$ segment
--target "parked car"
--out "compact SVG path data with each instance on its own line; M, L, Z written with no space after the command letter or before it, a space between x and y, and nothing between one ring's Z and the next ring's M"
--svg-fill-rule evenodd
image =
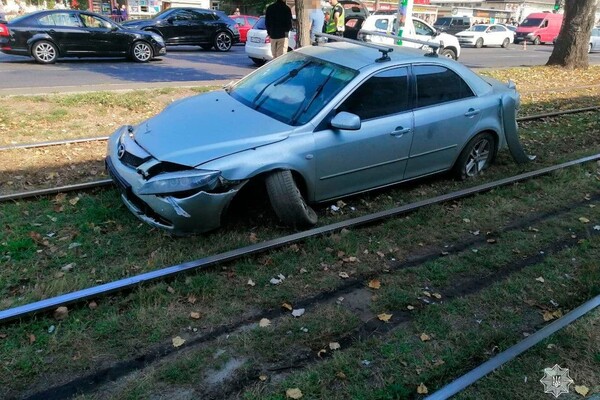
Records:
M457 33L470 28L475 23L475 19L472 17L465 17L452 16L448 17L439 17L433 24L434 28L441 32L453 35Z
M120 191L125 205L140 219L154 226L179 234L202 232L217 228L230 202L251 181L264 186L276 214L284 223L300 228L316 224L317 215L309 204L315 204L449 170L464 179L476 176L490 166L496 154L516 133L515 110L520 99L514 85L479 76L463 65L445 57L429 57L421 50L398 46L385 61L377 49L349 42L333 42L317 46L306 46L278 58L226 88L173 102L159 114L136 125L120 127L108 140L107 169Z
M600 51L600 26L592 29L589 43L588 48L588 53L590 53L596 51ZM553 44L556 44L556 42L558 38L554 38Z
M263 65L265 62L273 59L271 48L271 39L267 33L264 16L261 16L252 29L250 29L247 34L247 40L245 46L245 51L249 58L258 66ZM294 20L294 25L293 30L289 32L288 39L288 51L293 51L297 45L297 34Z
M246 43L247 37L247 33L255 24L258 20L260 18L255 16L241 15L231 15L230 18L234 20L237 24L240 35L240 43Z
M531 13L518 25L515 36L514 43L520 43L524 41L530 42L536 45L543 43L552 43L556 37L557 38L561 28L563 19L563 14L545 13Z
M7 54L27 56L33 57L38 63L45 64L55 63L58 58L67 57L127 57L139 62L147 62L157 56L166 54L165 44L161 36L151 32L136 31L124 28L104 16L85 11L63 9L40 11L18 17L9 22L0 25L0 51Z
M444 56L457 60L460 55L461 48L458 39L454 36L445 33L441 33L421 19L413 17L408 25L403 29L403 37L416 39L438 43L443 42L444 48L441 53ZM391 14L389 15L372 15L368 17L358 35L358 39L366 42L383 43L393 45L398 43L394 39L370 34L369 32L379 32L394 35L398 34L397 14ZM404 41L401 45L411 47L422 47L422 45Z
M514 32L499 24L476 24L467 30L457 33L456 36L462 46L466 45L478 48L485 46L497 45L505 48L509 46L509 44L514 42Z
M128 21L122 24L124 27L153 32L162 36L166 44L170 46L181 45L197 45L208 51L213 47L218 51L224 52L230 50L232 45L240 41L240 34L236 23L222 12L218 11L191 7L181 8L173 7L160 12L150 19L134 20Z

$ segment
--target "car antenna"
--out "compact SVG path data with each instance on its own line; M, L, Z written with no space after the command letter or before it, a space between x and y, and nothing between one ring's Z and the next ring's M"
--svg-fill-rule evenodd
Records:
M334 41L341 41L355 44L376 49L382 53L381 57L375 60L377 62L386 62L391 60L388 53L393 52L393 48L388 46L383 45L379 45L346 38L334 35L327 34L323 33L316 33L315 36L328 39ZM317 44L323 41L316 40Z
M428 56L437 57L444 47L443 41L438 42L434 42L402 37L375 31L361 30L361 34L362 33L369 35L373 35L385 37L394 39L398 41L404 41L419 44L423 46L427 46L434 50L433 51L424 55Z

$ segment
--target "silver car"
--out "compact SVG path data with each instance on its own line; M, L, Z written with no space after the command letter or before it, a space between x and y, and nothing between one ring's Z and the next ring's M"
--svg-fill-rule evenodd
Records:
M588 53L596 51L600 51L600 26L599 26L592 29L589 46L588 49Z
M387 60L375 49L355 44L342 42L305 47L274 60L227 88L174 102L159 114L135 126L123 126L112 135L108 143L107 170L121 190L123 202L136 216L152 225L180 234L208 231L219 227L223 214L232 200L250 180L263 182L275 212L282 222L300 228L315 224L318 217L309 205L450 170L463 179L477 175L489 166L498 151L507 145L507 136L516 134L515 109L519 103L519 97L513 85L481 77L455 61L408 48L394 48Z

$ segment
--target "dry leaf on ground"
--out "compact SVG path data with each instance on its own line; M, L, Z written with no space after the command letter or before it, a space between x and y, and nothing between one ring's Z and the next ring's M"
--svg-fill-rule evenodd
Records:
M293 306L289 303L285 302L283 303L282 304L282 308L289 310L287 311L291 311L293 310Z
M431 338L428 334L424 333L423 332L420 336L421 341L423 341L423 342L431 340Z
M267 375L263 375L265 374L259 376L259 380L264 382L265 381L268 379Z
M349 278L349 277L348 273L342 271L342 272L339 273L339 277L343 278L341 279L345 279Z
M259 322L259 327L263 327L261 328L267 327L271 325L271 321L270 320L266 318L262 318Z
M590 389L585 386L581 385L576 385L575 387L575 391L582 396L584 396L584 397L588 394L589 390Z
M254 287L255 286L255 282L251 279L249 279L247 283L247 285Z
M588 218L584 217L580 217L579 220L580 222L584 223L588 223L591 221Z
M388 322L391 318L393 315L394 314L380 313L382 314L378 314L378 319L384 322Z
M329 348L332 350L339 350L341 347L339 343L337 342L330 342L329 344Z
M185 339L181 338L180 336L176 336L176 337L172 339L172 342L173 346L177 348L181 346L185 343Z
M286 389L286 397L288 398L295 399L299 399L303 397L303 395L300 389L296 388Z
M544 278L540 276L541 277L536 278L535 280L539 282L544 283L545 281L545 279Z
M199 319L201 318L201 314L198 312L190 312L190 318L195 319Z
M428 389L422 382L417 388L417 393L420 394L428 394Z
M378 279L374 279L370 281L369 280L368 286L369 288L376 289L380 289L381 285L381 283Z
M58 320L63 320L68 317L68 308L64 306L60 306L62 307L58 307L54 312L54 318Z

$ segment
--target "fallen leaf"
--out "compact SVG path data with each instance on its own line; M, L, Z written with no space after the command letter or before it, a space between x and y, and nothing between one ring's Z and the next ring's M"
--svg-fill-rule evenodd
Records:
M492 244L494 244L498 241L495 239L487 239L487 243Z
M423 332L420 336L420 340L424 342L432 340L431 339L431 338L428 334L424 333Z
M97 308L98 306L96 302L95 301L91 301L88 305L88 308L91 310L93 310Z
M267 327L271 325L271 321L270 320L266 318L262 318L259 322L259 327L263 327L261 328Z
M415 307L411 305L409 305L408 304L407 309L412 311L413 309L414 311Z
M438 293L434 293L431 295L437 299L441 299L442 297L442 295Z
M296 388L286 389L286 397L288 398L295 399L299 399L303 397L303 395L300 389Z
M342 272L339 273L339 277L343 278L341 279L345 279L349 278L349 277L348 273L342 271Z
M291 311L293 310L293 306L289 303L285 302L282 304L282 308L289 310L287 311Z
M393 315L393 314L382 313L378 315L378 319L384 322L389 322L389 321Z
M300 317L301 316L305 313L305 309L303 308L299 309L294 309L292 312L292 316L296 317Z
M258 241L258 239L256 233L252 232L253 233L250 233L249 237L249 241L252 243L257 243Z
M191 295L189 297L188 295L187 301L191 304L196 304L194 303L198 300L197 299L195 296Z
M356 257L353 256L345 258L341 261L348 263L354 263L359 261L360 260Z
M326 349L322 349L318 351L317 355L318 357L322 357L323 354L327 353L327 350Z
M544 278L540 276L541 277L536 278L535 280L539 282L544 283L545 281L545 279Z
M369 281L368 286L369 288L376 289L380 289L381 285L380 281L378 279L374 279L374 280Z
M420 394L428 394L428 389L422 382L417 388L417 393Z
M332 350L339 350L341 347L339 343L337 342L330 342L329 344L329 348Z
M347 378L345 374L343 373L345 372L340 371L336 373L336 377L340 378L341 379L345 379Z
M177 348L181 346L185 343L185 339L181 338L180 336L176 336L176 337L172 339L172 342L173 346Z
M425 296L430 297L431 297L431 293L427 291L424 291L422 292Z
M259 376L259 380L264 382L265 381L268 379L267 375L263 375L265 374Z
M376 252L376 253L380 258L384 258L385 256L385 254L383 252L379 251Z
M298 252L300 249L298 245L297 244L293 244L289 246L289 249L294 252Z
M69 202L70 204L74 206L75 205L80 201L79 197L75 197L69 200Z
M470 223L471 222L469 218L465 218L464 217L463 222L468 223Z
M301 268L299 272L302 273L303 273L303 274L308 272L305 268Z
M60 320L62 320L68 317L68 308L64 306L60 306L62 307L59 307L55 310L53 315L55 319Z
M199 319L201 318L201 314L198 312L190 312L190 318L195 319Z
M255 282L251 279L249 279L247 283L247 285L254 287L255 286Z
M579 220L580 222L584 223L588 223L591 221L588 218L584 217L580 217Z
M170 286L168 286L167 289L168 292L172 294L176 293L175 292L175 290Z
M584 397L588 394L589 390L589 388L585 386L581 385L576 385L575 387L575 391L582 396L584 396Z
M29 344L33 344L36 340L36 336L33 334L28 334L28 338Z

